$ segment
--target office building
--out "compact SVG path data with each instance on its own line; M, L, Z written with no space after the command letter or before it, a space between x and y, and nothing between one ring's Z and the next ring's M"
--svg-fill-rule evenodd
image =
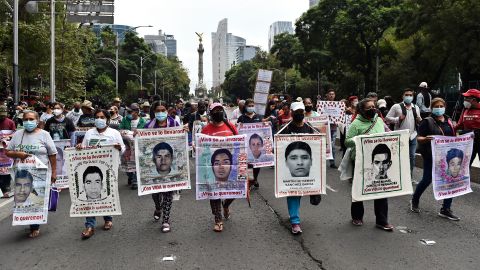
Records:
M293 34L294 32L292 24L292 22L288 21L277 21L270 25L269 33L268 46L269 50L271 49L274 44L274 37L282 33L286 33Z
M151 47L154 52L158 54L162 54L168 57L176 57L177 55L177 42L173 35L164 34L162 30L158 30L158 35L145 35L144 38L145 42Z
M236 53L236 64L239 64L245 61L253 59L258 51L260 50L260 48L256 46L247 45L245 46L241 46L237 48Z
M319 2L319 0L309 0L309 6L310 8L318 4Z
M136 31L134 31L134 27L126 25L112 24L93 24L92 29L98 38L99 37L102 30L103 29L107 27L111 29L113 33L117 34L119 38L119 42L122 43L124 40L126 32L131 31L133 31L136 35Z

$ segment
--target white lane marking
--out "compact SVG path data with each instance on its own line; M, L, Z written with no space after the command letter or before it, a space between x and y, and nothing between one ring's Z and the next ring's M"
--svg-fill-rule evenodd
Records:
M7 205L8 204L13 201L14 198L13 197L8 199L7 200L1 203L0 204L0 208L2 208L2 207Z
M326 185L326 188L333 192L339 192L328 185Z

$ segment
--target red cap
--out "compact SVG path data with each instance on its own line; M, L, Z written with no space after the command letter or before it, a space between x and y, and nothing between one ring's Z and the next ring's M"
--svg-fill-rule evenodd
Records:
M469 89L468 91L462 94L463 96L467 97L471 97L480 98L480 91L476 89Z
M356 99L358 100L358 97L356 96L350 96L348 99L349 102L351 102Z

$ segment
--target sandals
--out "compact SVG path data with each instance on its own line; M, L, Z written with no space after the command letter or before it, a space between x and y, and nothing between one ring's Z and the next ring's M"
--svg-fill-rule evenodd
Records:
M40 234L40 230L38 229L32 229L28 235L28 237L33 239L34 238L38 237Z
M84 240L89 238L94 235L95 231L94 228L90 227L87 227L82 233L81 235Z
M215 223L213 231L214 230L216 232L222 232L223 230L223 222L218 222L220 223Z
M104 230L110 230L112 228L113 224L113 222L111 221L105 221L105 223L103 227Z
M161 217L161 211L159 210L155 210L154 212L153 219L154 217L154 221L158 221Z

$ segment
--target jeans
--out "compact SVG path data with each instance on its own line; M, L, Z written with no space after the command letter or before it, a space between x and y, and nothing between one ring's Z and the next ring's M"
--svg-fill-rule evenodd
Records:
M416 138L414 139L409 141L409 147L410 165L410 169L411 175L413 178L413 170L415 166L415 157L417 145L417 140Z
M131 179L132 184L137 184L137 177L136 172L127 172L128 179Z
M374 200L374 210L376 218L376 224L381 225L383 226L388 224L388 202L387 198L383 198L385 199L378 199ZM357 220L363 220L364 212L364 208L362 200L357 202L352 202L351 207L351 215L352 219Z
M335 165L335 150L336 132L336 125L335 128L330 125L331 131L331 137L332 151L332 155L333 159L328 161L330 165Z
M432 167L433 163L431 157L430 158L423 156L424 160L423 161L423 175L422 179L416 187L415 191L412 198L412 203L417 205L419 204L419 200L421 196L428 186L431 184L432 180ZM445 209L450 209L452 202L452 198L444 199L442 208Z
M290 218L290 223L293 224L300 224L300 220L299 213L300 208L301 196L290 196L292 197L287 197L287 202L288 210Z
M96 217L86 217L85 227L88 228L95 228L96 226ZM108 221L112 221L113 219L113 217L111 216L105 216L103 217L105 222Z

